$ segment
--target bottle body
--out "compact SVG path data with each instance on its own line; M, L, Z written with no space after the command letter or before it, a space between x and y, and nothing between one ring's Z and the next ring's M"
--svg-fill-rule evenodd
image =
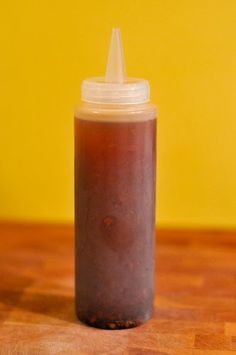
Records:
M156 116L154 107L146 104L122 108L105 105L101 109L95 105L86 105L76 113L75 122L75 216L76 262L76 309L78 318L84 322L93 326L110 329L129 328L143 323L152 316L154 287L155 217Z

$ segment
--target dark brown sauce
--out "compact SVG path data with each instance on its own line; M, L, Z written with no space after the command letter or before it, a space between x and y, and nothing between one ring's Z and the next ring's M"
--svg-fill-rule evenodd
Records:
M75 215L76 237L76 309L79 320L96 327L112 329L133 327L142 323L152 317L153 303L154 275L154 238L155 204L155 175L156 153L155 141L156 131L156 119L136 122L113 122L91 121L75 118Z

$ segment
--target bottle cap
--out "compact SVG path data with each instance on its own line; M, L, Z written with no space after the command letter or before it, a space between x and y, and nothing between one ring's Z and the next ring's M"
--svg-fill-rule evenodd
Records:
M96 103L127 104L141 104L149 101L150 95L150 90L148 81L143 79L129 78L126 76L124 56L120 30L116 28L112 30L112 34L108 59L105 77L95 77L84 80L82 84L82 100L88 102Z

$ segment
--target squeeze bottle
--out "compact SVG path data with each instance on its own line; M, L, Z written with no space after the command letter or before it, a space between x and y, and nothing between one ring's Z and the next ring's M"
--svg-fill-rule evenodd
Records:
M82 84L82 102L75 115L75 236L76 282L76 312L79 319L92 326L107 329L118 329L135 327L151 318L153 312L155 231L155 177L156 155L156 109L149 101L149 85L146 80L126 77L125 67L120 29L113 29L105 77L95 77L84 80Z

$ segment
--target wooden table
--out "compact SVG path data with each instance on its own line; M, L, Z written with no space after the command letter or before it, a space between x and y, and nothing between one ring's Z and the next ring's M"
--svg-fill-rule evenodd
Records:
M74 312L73 227L64 225L8 224L1 223L0 229L0 354L6 355L11 354L39 355L56 354L112 354L201 355L233 354L236 349L236 233L211 231L172 231L162 230L158 231L155 312L154 319L140 327L128 330L101 330L88 327L77 321Z

